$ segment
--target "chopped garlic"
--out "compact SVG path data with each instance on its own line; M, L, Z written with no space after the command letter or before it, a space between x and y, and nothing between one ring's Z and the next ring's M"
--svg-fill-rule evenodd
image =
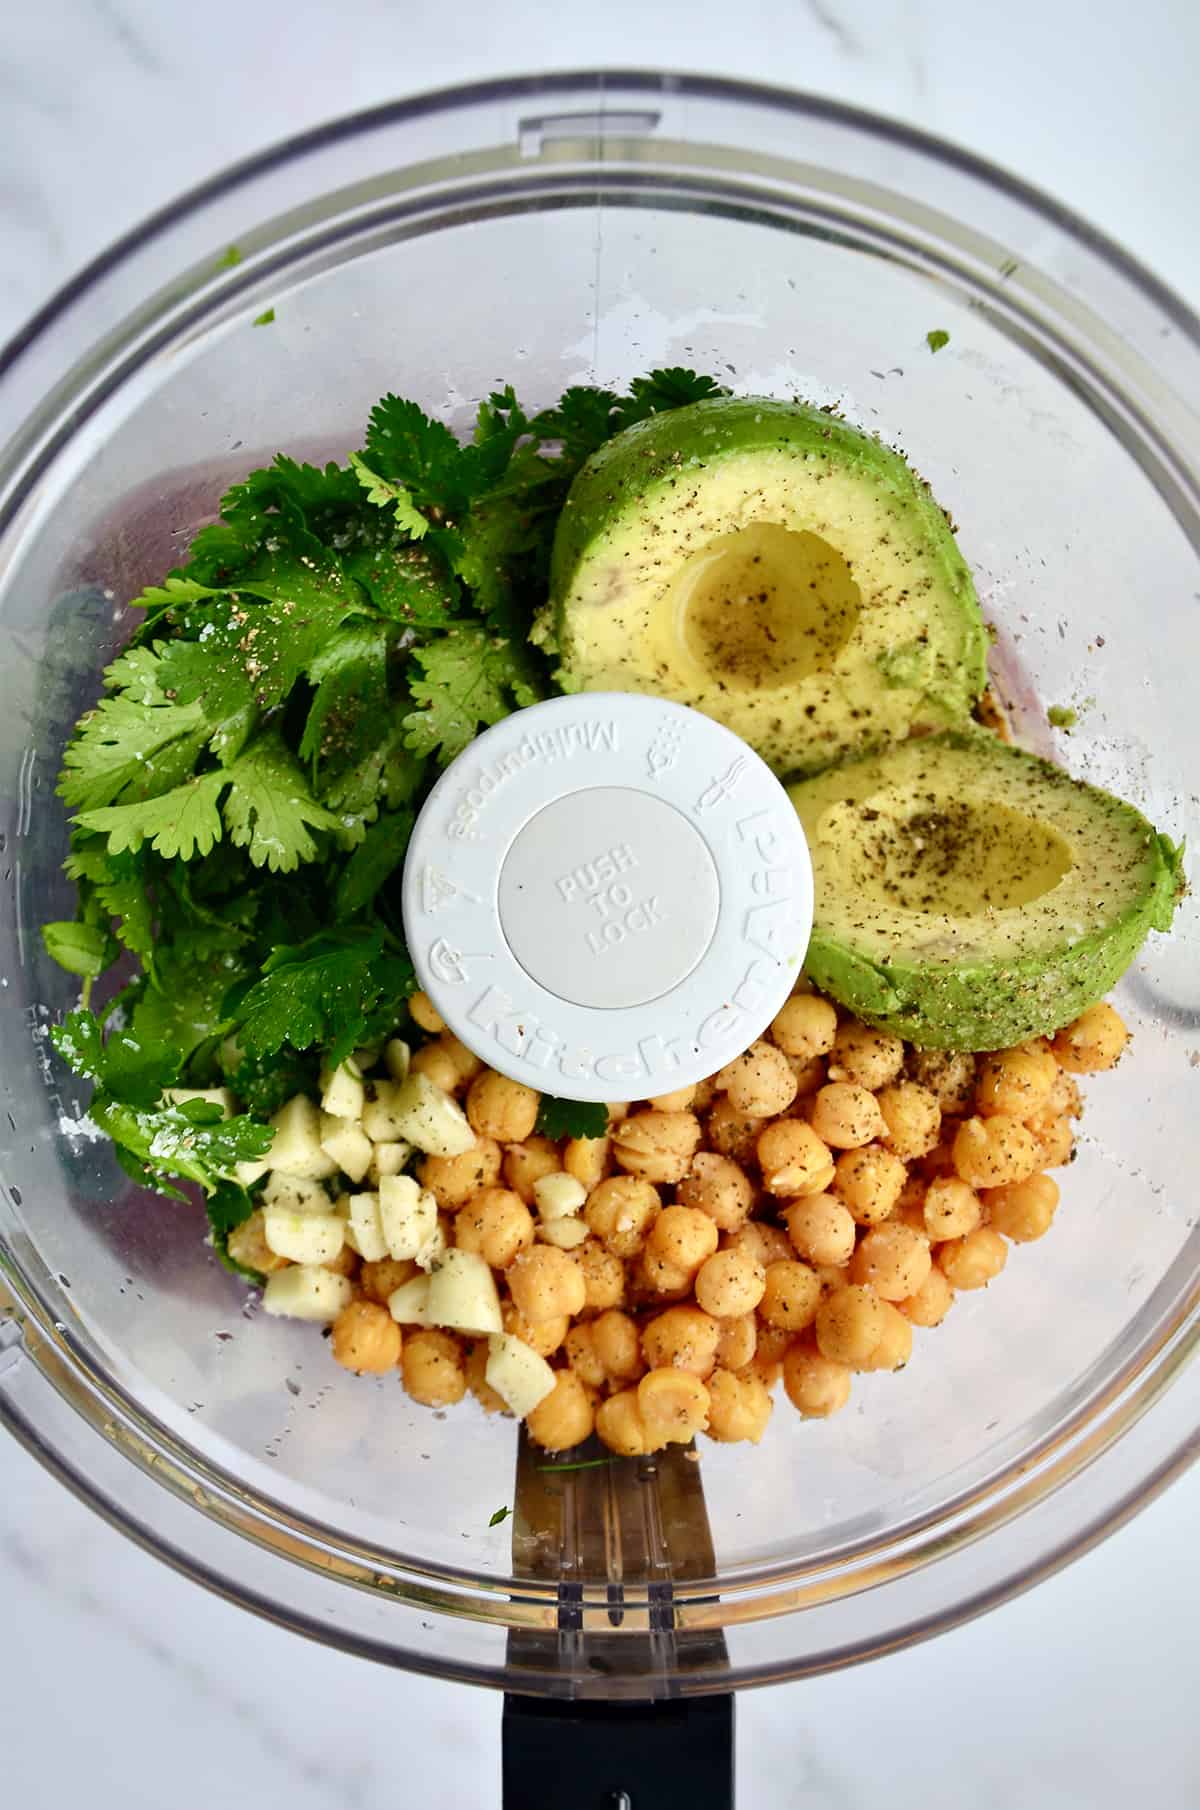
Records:
M404 1080L408 1075L411 1056L410 1046L401 1038L392 1038L387 1042L384 1052L385 1065L391 1078L397 1082Z
M293 1212L327 1214L333 1210L328 1193L319 1182L273 1170L268 1176L260 1197L262 1207L279 1207Z
M583 1220L572 1214L559 1219L540 1223L537 1229L539 1240L563 1250L573 1250L583 1244L589 1236L589 1228Z
M264 1289L262 1301L263 1309L269 1314L325 1323L332 1322L353 1297L353 1288L348 1279L322 1267L306 1264L295 1264L270 1276Z
M360 1125L347 1118L340 1118L327 1112L321 1112L321 1149L336 1162L339 1169L355 1183L362 1182L372 1162L375 1147Z
M265 1242L272 1252L297 1264L319 1265L332 1261L342 1249L345 1233L345 1222L332 1211L317 1213L291 1210L285 1207L271 1206L264 1209L263 1224Z
M538 1178L533 1184L533 1193L540 1217L545 1222L558 1220L578 1212L587 1199L587 1191L581 1182L571 1175L561 1171L551 1173Z
M411 1278L392 1292L388 1300L388 1308L393 1318L400 1324L429 1325L428 1308L430 1281L429 1276L419 1275Z
M378 1193L380 1223L389 1256L396 1260L415 1260L428 1244L438 1226L437 1205L434 1196L421 1188L414 1176L397 1175L382 1178Z
M361 1120L365 1099L364 1084L356 1066L347 1060L331 1071L323 1064L320 1077L321 1093L321 1105L324 1112L336 1118L353 1121Z
M438 1326L480 1334L500 1332L502 1328L500 1301L491 1269L480 1255L453 1247L440 1257L432 1269L429 1280L428 1312L430 1323Z
M464 1112L452 1098L421 1073L412 1073L396 1087L391 1114L397 1135L407 1139L418 1149L428 1154L448 1157L463 1154L475 1145L476 1138Z
M500 1396L510 1411L519 1419L525 1419L555 1387L555 1373L549 1364L530 1346L515 1336L501 1332L489 1336L489 1354L485 1371L485 1380Z
M164 1097L173 1104L181 1105L194 1101L203 1101L220 1106L223 1119L228 1119L235 1115L235 1103L232 1091L226 1087L206 1089L177 1087L165 1089Z
M314 1102L304 1095L295 1095L270 1121L274 1136L268 1158L268 1166L292 1175L317 1180L336 1174L338 1164L321 1149L319 1111Z
M381 1261L389 1255L381 1219L379 1195L374 1192L361 1192L349 1196L345 1203L347 1221L346 1242L367 1262Z
M367 1175L372 1185L378 1187L384 1176L396 1175L402 1172L412 1154L412 1145L402 1141L386 1141L374 1143Z

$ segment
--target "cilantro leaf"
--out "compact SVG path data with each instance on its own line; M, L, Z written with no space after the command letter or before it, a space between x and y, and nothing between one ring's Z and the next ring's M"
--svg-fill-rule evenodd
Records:
M553 1140L565 1138L592 1138L605 1136L608 1126L608 1110L603 1102L580 1102L543 1094L540 1099L536 1127L538 1133Z
M205 737L203 711L197 702L179 703L168 698L160 682L158 657L148 649L131 649L110 666L104 677L112 695L101 698L94 710L83 717L64 754L58 792L68 806L88 810L107 806L131 784L154 774L156 762L174 744L185 741L190 766Z
M180 1051L171 1045L124 1032L113 1032L106 1041L100 1020L87 1009L70 1012L61 1025L51 1027L51 1039L57 1051L81 1077L91 1080L109 1096L134 1108L155 1107L166 1087L177 1081L181 1066Z
M367 500L377 507L390 509L398 525L414 540L419 540L429 531L429 521L416 507L409 491L403 483L385 478L373 471L360 454L350 454L350 465L367 494Z
M277 735L259 737L224 776L231 782L223 813L234 844L247 849L254 866L286 873L314 859L318 849L307 829L338 829L340 820L312 797L298 763Z
M248 1218L254 1207L253 1199L246 1188L234 1181L220 1179L208 1197L205 1204L215 1240L227 1240L229 1233Z
M192 779L157 797L126 805L115 805L78 814L78 826L105 834L110 854L139 850L146 841L162 856L189 860L197 854L207 854L223 833L217 802L230 781L227 771L217 770Z
M316 1092L320 1059L313 1053L302 1054L286 1047L265 1057L246 1057L234 1037L222 1042L218 1056L226 1082L244 1107L258 1118L268 1119L296 1094Z
M308 678L317 687L299 746L300 759L311 762L314 770L345 803L347 790L338 784L371 755L379 740L379 724L388 722L390 707L388 680L388 631L384 623L355 620L329 639L308 668ZM355 808L365 808L373 798L356 796Z
M367 829L363 840L350 856L340 874L335 893L335 911L339 922L351 918L372 902L384 883L403 861L414 822L412 811L401 810L385 813Z
M97 978L110 964L115 952L112 937L100 927L74 921L56 921L42 925L42 935L47 954L68 972L87 978Z
M372 409L366 439L365 456L371 470L384 479L403 485L417 507L433 507L453 514L464 498L460 475L464 449L445 425L427 416L416 403L388 394Z
M950 339L949 333L941 328L929 331L926 335L926 342L931 353L935 353L949 343Z
M614 431L619 431L652 415L691 405L698 401L727 395L729 391L710 376L698 374L684 366L652 370L646 377L632 379L628 396L619 400L614 415Z
M534 703L541 694L531 661L525 650L506 640L490 636L483 627L464 625L449 630L440 640L414 652L422 676L412 679L410 689L418 708L404 717L406 748L420 754L435 754L442 765L448 763L470 743L480 726L495 724L517 707Z
M220 1182L232 1180L238 1162L258 1160L269 1152L273 1136L271 1128L245 1115L222 1120L216 1103L195 1100L147 1111L106 1095L94 1097L88 1116L116 1143L125 1170L143 1185L161 1188L169 1176L197 1183L209 1194L214 1194Z
M400 539L390 527L381 535L377 524L361 529L344 558L347 573L362 587L379 613L413 630L424 631L442 628L450 622L461 599L461 588L446 560L445 530L434 530L421 542Z
M408 957L384 952L384 930L366 928L322 934L299 946L277 948L265 964L262 975L234 1006L239 1043L249 1056L266 1056L286 1045L298 1050L319 1046L334 1066L367 1038L369 1023L380 1004L397 1013L416 982Z
M506 1505L497 1509L491 1516L488 1523L488 1527L492 1528L502 1524L505 1520L511 1516L513 1512L511 1508Z

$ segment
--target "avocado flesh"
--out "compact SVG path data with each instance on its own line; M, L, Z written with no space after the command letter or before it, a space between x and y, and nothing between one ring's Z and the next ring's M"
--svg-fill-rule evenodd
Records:
M788 789L809 841L816 892L815 924L805 966L813 982L864 1019L920 1045L973 1050L1002 1048L1057 1029L1112 988L1152 929L1168 930L1181 883L1180 852L1133 807L978 728L914 739L879 756L843 765Z
M783 774L807 773L909 734L965 721L985 682L986 638L971 578L943 513L900 455L819 409L767 399L709 399L638 424L606 444L579 473L564 507L555 539L551 584L564 684L568 689L643 691L690 705L726 724Z

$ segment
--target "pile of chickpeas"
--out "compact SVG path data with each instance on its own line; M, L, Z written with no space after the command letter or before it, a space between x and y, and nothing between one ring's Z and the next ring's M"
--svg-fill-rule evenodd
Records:
M855 1373L900 1369L910 1357L914 1327L936 1328L960 1291L982 1289L1003 1271L1011 1244L1041 1239L1054 1220L1060 1189L1048 1172L1070 1161L1081 1102L1075 1076L1115 1065L1128 1034L1112 1006L1100 1002L1052 1037L983 1055L922 1050L860 1022L802 983L760 1040L708 1081L646 1102L611 1104L605 1136L553 1141L535 1132L540 1096L484 1065L446 1029L425 995L413 998L412 1014L430 1036L411 1065L463 1103L476 1143L463 1156L422 1158L416 1174L436 1199L449 1244L480 1254L496 1273L505 1326L555 1367L555 1386L526 1419L530 1438L551 1452L573 1447L593 1433L616 1454L644 1455L704 1432L716 1441L759 1441L768 1423L778 1382L799 1415L823 1419L846 1405ZM349 1370L378 1373L396 1368L414 1401L443 1409L471 1392L490 1413L505 1407L486 1381L487 1342L438 1328L397 1325L386 1302L417 1269L404 1261L362 1262L344 1250L335 1265L354 1282L355 1297L332 1324L332 1355ZM538 1217L536 1183L565 1174L584 1192L569 1235Z

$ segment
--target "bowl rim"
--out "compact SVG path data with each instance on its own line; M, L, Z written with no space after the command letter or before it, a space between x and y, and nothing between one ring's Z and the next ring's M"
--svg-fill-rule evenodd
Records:
M292 161L364 133L499 101L548 99L582 90L691 97L754 106L835 125L919 153L1003 194L1085 247L1136 287L1191 342L1200 348L1200 316L1152 271L1071 210L994 163L924 130L848 104L786 88L713 76L606 68L557 71L541 76L508 76L449 86L332 119L229 165L139 222L64 282L0 350L0 384L30 348L95 284L188 215ZM1136 1483L1090 1523L996 1584L908 1626L889 1644L906 1644L962 1622L1034 1583L1089 1548L1149 1500L1196 1455L1195 1436L1189 1432ZM317 1632L305 1616L221 1580L199 1561L136 1521L45 1442L0 1391L0 1417L35 1455L105 1518L205 1586L309 1635ZM1096 1396L1123 1395L1125 1405L1097 1430L1104 1436L1097 1450L1061 1460L1069 1469L1053 1488L1074 1480L1150 1407L1172 1378L1146 1373L1151 1360L1142 1343L1102 1390L1090 1392L1063 1426L1038 1442L1040 1456L1095 1430ZM718 1626L778 1616L804 1606L787 1593L749 1598L735 1571L722 1581ZM379 1650L350 1633L321 1626L318 1637L396 1663L514 1688L502 1670L424 1663L418 1651ZM86 1375L36 1292L21 1290L23 1311L37 1325L47 1360L44 1376L53 1383L56 1370L72 1370L75 1397ZM737 1683L763 1683L872 1656L880 1650L875 1637L821 1658L819 1666L790 1660L741 1673ZM93 1416L75 1399L72 1405L92 1423L114 1404L92 1383ZM1200 1339L1193 1294L1191 1322L1176 1321L1172 1332L1191 1347ZM125 1402L122 1411L161 1433L154 1417ZM682 1685L684 1689L727 1689L727 1677ZM556 1672L516 1688L551 1688ZM994 1477L970 1492L985 1496L996 1482ZM1001 1525L1024 1511L1008 1508ZM689 1590L680 1586L678 1602L686 1606ZM451 1576L432 1567L425 1577ZM992 1530L984 1526L967 1544ZM937 1516L925 1522L935 1532Z

